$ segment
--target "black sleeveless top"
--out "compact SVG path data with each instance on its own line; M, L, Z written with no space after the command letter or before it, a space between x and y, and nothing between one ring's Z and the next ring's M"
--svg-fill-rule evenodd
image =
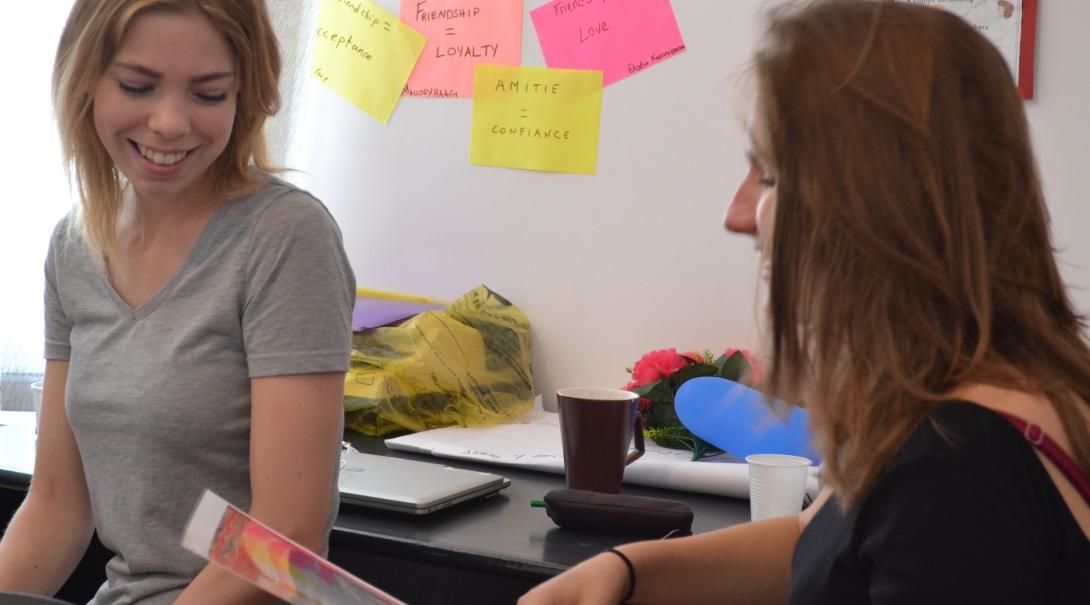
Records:
M1067 605L1090 605L1090 544L1034 451L1034 447L1004 416L967 402L945 402L912 435L888 469L856 507L842 514L835 496L823 506L800 536L793 558L789 603L793 605L1028 603ZM938 423L947 439L935 430Z

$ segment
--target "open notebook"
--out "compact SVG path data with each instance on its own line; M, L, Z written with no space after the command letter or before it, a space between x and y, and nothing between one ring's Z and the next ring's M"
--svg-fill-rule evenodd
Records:
M499 475L449 467L434 463L361 453L350 449L343 453L339 484L341 501L345 503L418 515L430 513L470 499L493 495L510 485L510 480Z

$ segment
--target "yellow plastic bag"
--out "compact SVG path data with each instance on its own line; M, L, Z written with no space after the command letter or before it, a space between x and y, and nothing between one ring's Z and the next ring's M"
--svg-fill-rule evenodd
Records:
M350 368L346 376L344 401L347 427L367 435L380 436L399 431L417 431L454 425L476 426L513 420L531 409L534 393L530 359L530 328L528 319L516 306L482 285L455 300L446 310L423 312L394 327L384 327L355 333Z

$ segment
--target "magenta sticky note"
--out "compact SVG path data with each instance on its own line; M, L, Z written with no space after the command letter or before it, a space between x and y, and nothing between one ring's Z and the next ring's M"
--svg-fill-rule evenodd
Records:
M670 0L553 0L530 12L547 65L551 68L591 69L604 71L604 85L608 85L683 52L685 47Z

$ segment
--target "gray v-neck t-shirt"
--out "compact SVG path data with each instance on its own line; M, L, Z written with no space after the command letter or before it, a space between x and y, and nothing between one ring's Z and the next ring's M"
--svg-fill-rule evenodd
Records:
M107 564L107 581L96 595L95 604L172 602L206 563L180 546L183 528L205 487L245 510L249 508L250 379L266 376L347 371L351 344L351 314L356 286L337 225L320 201L285 183L271 178L261 191L219 206L178 271L149 301L134 310L123 301L65 218L55 231L46 263L46 359L69 361L65 407L79 447L99 538L116 556ZM336 514L338 499L334 480L326 535ZM298 417L303 420L309 411L300 406Z

